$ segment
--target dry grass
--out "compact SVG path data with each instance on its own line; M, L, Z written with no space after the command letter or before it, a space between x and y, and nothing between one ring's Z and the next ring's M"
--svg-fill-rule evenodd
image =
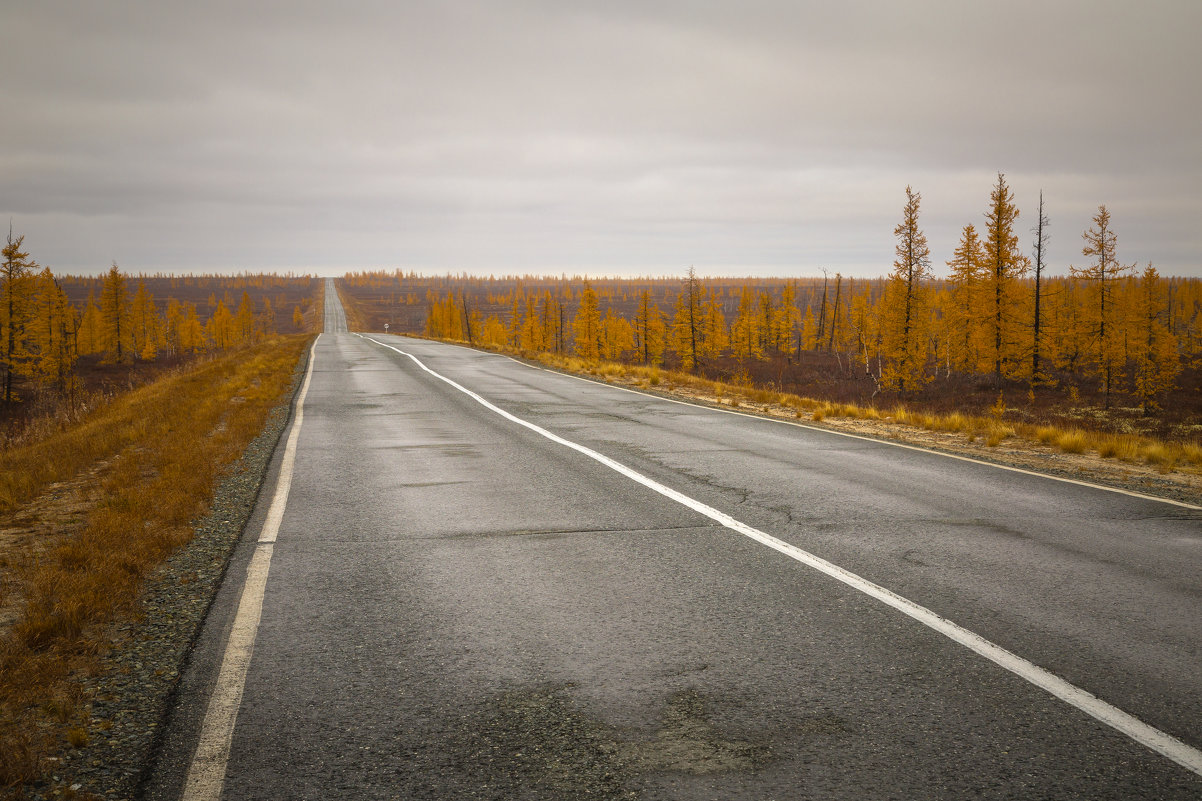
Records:
M299 335L274 340L198 363L117 398L83 422L44 441L7 453L0 477L0 508L10 511L30 501L52 482L65 480L108 460L96 502L79 529L35 558L14 554L7 560L24 606L11 629L0 634L0 786L13 786L39 776L44 756L55 749L88 742L86 703L72 677L90 669L105 648L108 624L135 613L136 598L143 577L191 536L190 522L203 514L218 478L262 429L270 410L278 403L310 338Z
M600 362L552 354L538 354L537 359L548 365L565 371L608 378L623 377L639 385L657 387L664 384L696 391L727 407L774 408L791 412L794 418L819 422L833 418L856 420L884 420L898 425L931 431L962 434L968 442L983 441L987 447L996 447L1009 440L1048 446L1065 453L1076 454L1097 453L1100 457L1151 465L1163 471L1182 470L1202 472L1202 445L1161 441L1151 437L1128 434L1110 434L1002 421L1007 409L1001 397L986 416L975 416L962 413L935 414L918 411L900 405L883 412L873 407L823 401L774 391L768 388L750 386L745 376L737 376L729 382L711 381L689 373L665 371L661 368Z
M362 308L351 293L343 291L336 280L335 285L339 299L342 304L346 316L348 331L367 331L366 317ZM322 292L320 297L316 301L318 309L322 311L322 316L317 319L318 327L314 330L321 331L324 324L324 290L325 282L321 281Z
M1087 451L1090 443L1090 437L1088 433L1079 429L1071 429L1058 432L1052 443L1060 450L1067 453L1083 453Z

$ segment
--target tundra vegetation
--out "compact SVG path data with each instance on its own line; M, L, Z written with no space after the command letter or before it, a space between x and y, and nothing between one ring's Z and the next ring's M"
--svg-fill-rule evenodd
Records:
M99 278L57 277L33 263L20 237L9 236L0 283L3 360L0 364L3 466L0 470L0 787L15 788L42 775L48 755L87 743L105 723L91 720L83 678L95 671L112 640L114 626L139 616L139 590L146 576L192 537L192 523L205 513L215 486L264 426L269 412L285 397L320 310L320 282L308 276L126 276L115 265Z

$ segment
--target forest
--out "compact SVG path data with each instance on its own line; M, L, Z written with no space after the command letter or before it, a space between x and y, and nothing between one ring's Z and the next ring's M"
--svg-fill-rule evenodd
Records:
M19 434L32 416L72 417L95 405L96 398L143 383L161 372L199 357L259 342L266 336L298 333L311 329L314 297L320 282L308 275L127 275L115 264L100 276L56 276L49 268L41 267L25 248L24 237L9 232L0 269L0 410L6 442Z
M1019 211L1003 176L998 175L981 228L967 223L939 278L920 221L921 196L910 188L896 229L896 258L889 275L869 280L836 274L794 279L701 278L691 269L680 279L642 278L424 276L400 271L352 272L342 281L355 324L366 330L406 332L533 354L548 352L691 371L717 380L758 385L834 401L873 404L901 402L938 411L979 411L1001 404L1015 412L1050 418L1072 417L1075 424L1196 440L1202 400L1202 280L1161 276L1153 265L1119 261L1115 225L1102 205L1081 237L1081 261L1053 275L1046 260L1049 226L1041 198L1031 230L1030 256L1020 244Z

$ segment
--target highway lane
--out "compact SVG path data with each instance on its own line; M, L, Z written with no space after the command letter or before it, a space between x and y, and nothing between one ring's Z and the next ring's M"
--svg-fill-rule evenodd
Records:
M1201 797L1202 779L912 620L491 411L392 350L345 333L323 335L317 345L287 508L281 523L224 784L225 798L500 798L621 797L666 798ZM543 371L492 354L396 337L374 337L407 352L507 411L923 604L1198 748L1202 705L1198 618L1202 529L1196 511L814 430L682 405ZM253 544L248 541L208 625L148 797L177 798Z

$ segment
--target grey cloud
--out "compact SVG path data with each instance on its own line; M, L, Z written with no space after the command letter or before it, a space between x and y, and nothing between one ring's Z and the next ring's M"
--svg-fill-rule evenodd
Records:
M23 78L0 85L0 102L21 112L0 131L0 205L43 258L67 269L100 269L113 257L135 269L407 266L488 271L509 267L673 271L694 262L734 270L814 271L824 264L879 275L892 261L892 233L907 183L924 193L924 219L939 261L966 222L979 222L996 172L1006 171L1025 209L1043 187L1050 198L1057 255L1067 264L1097 203L1110 204L1128 258L1153 259L1167 272L1199 272L1196 230L1202 127L1195 83L1202 61L1192 39L1202 19L1202 5L1180 2L909 3L687 2L566 4L553 2L141 3L43 3L0 10L0 70Z

